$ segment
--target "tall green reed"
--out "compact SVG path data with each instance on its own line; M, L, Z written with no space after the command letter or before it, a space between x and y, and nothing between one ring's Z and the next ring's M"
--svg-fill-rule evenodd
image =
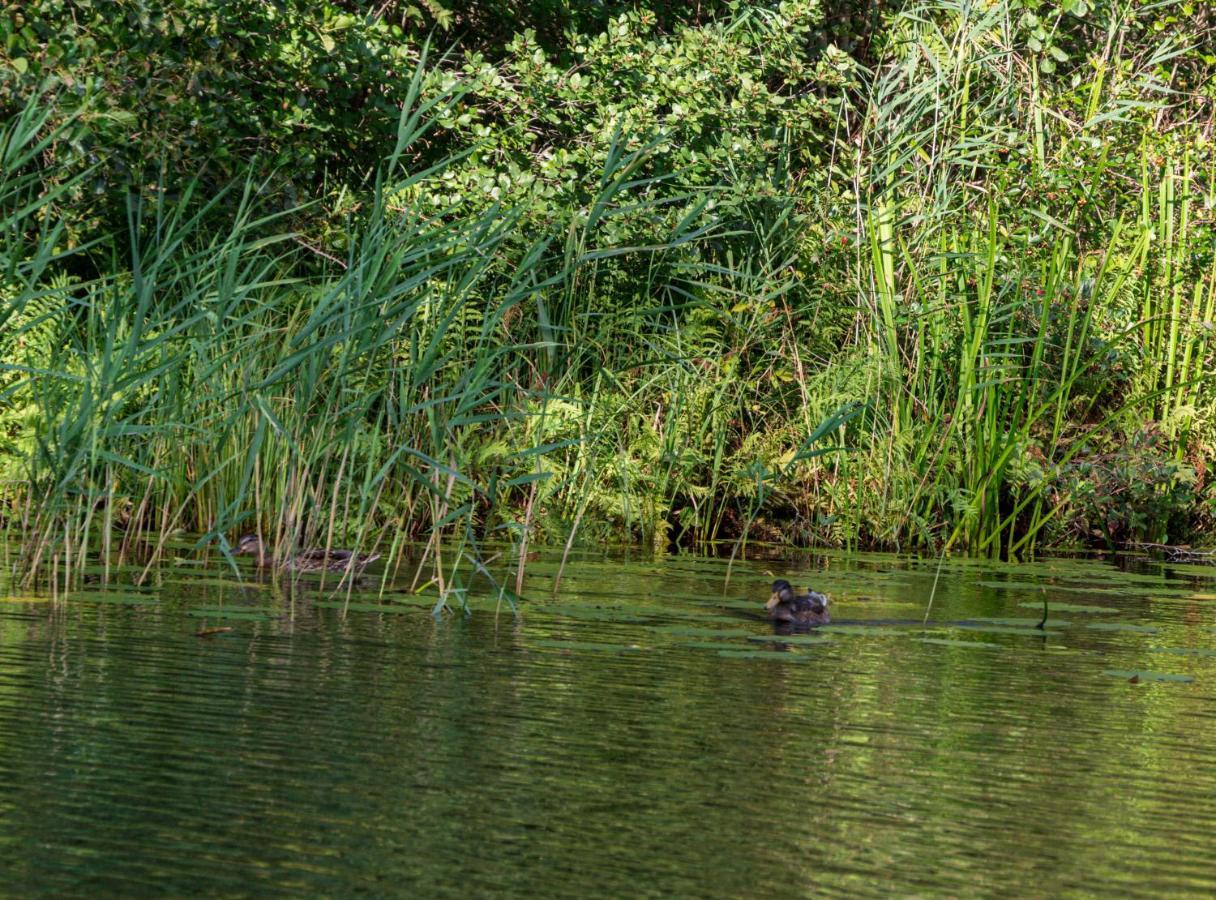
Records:
M1011 132L1032 134L1024 178L1036 179L1048 168L1085 155L1097 137L1157 109L1151 73L1177 49L1163 46L1150 60L1123 60L1114 36L1099 50L1098 72L1120 72L1120 79L1097 78L1089 89L1082 119L1044 118L1037 68L1019 57L1005 9L947 2L912 9L892 23L889 56L875 71L866 107L861 114L863 152L858 152L854 184L858 220L868 239L856 260L863 331L870 341L871 441L857 457L834 463L851 487L844 506L870 511L853 519L853 531L886 546L932 546L1011 555L1033 552L1038 536L1069 498L1044 494L1056 475L1115 420L1155 409L1176 435L1187 420L1182 398L1194 399L1205 377L1194 362L1207 354L1205 299L1211 291L1209 278L1183 270L1194 187L1187 158L1163 168L1159 182L1152 183L1146 162L1139 221L1115 212L1097 225L1078 204L1060 215L1037 203L1024 214L997 194ZM1148 361L1140 388L1112 404L1094 378L1119 351ZM1142 298L1139 324L1129 328L1125 311L1133 295ZM1088 175L1100 183L1108 157L1104 148Z
M600 452L620 434L594 416L610 402L598 386L620 387L639 365L639 347L667 365L680 357L678 318L704 276L686 252L720 229L706 197L648 190L671 175L645 173L650 146L619 140L607 160L586 215L573 216L562 241L522 234L523 209L500 206L437 214L424 187L452 158L409 172L403 163L459 89L423 98L420 65L396 144L359 219L351 219L344 257L299 262L306 250L287 227L294 211L260 213L260 184L234 185L228 195L197 198L195 185L176 198L132 199L127 239L110 243L101 278L66 285L39 321L58 338L40 359L5 363L13 394L30 399L40 412L39 444L30 461L22 526L27 576L58 572L67 584L87 561L155 563L179 532L227 553L234 535L255 531L280 550L280 564L297 544L380 549L396 572L411 541L425 541L414 582L434 581L442 597L462 595L461 567L485 573L483 547L504 540L518 561L515 591L520 590L527 543L546 502L563 507L571 541L601 475ZM619 260L645 273L630 307L606 311L597 296L599 272ZM664 241L637 247L604 240L616 218L667 222ZM616 492L632 515L652 528L666 513L665 500L623 482ZM574 432L551 428L581 409Z

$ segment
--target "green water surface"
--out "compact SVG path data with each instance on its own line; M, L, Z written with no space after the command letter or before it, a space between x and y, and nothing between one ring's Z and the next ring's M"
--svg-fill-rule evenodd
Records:
M589 554L574 562L555 593L556 558L533 564L518 617L474 584L471 615L431 616L432 597L368 579L348 601L305 582L290 590L181 560L138 589L126 572L59 602L11 590L0 606L0 884L3 895L252 894L470 896L761 896L931 894L1206 895L1216 890L1216 570L1064 560L1016 566L835 554L741 564L696 557L645 559ZM761 618L773 573L832 595L833 626L786 639ZM1046 630L1036 630L1044 596L1054 605ZM920 625L936 578L928 626Z

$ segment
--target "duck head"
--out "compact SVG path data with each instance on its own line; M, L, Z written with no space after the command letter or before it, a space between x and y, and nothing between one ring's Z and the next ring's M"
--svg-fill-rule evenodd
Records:
M247 534L242 536L233 550L231 554L236 555L251 553L258 555L259 557L263 555L263 548L262 543L256 534Z
M789 582L782 579L778 579L772 583L772 592L766 605L766 609L771 610L780 603L790 603L794 598L794 592L792 587Z

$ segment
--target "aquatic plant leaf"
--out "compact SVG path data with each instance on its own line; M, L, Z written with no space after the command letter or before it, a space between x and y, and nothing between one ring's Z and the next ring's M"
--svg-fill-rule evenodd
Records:
M708 627L697 627L677 625L662 625L654 627L653 631L680 637L732 638L753 636L754 632L743 629L723 629Z
M1103 587L1090 587L1072 586L1049 583L1019 582L987 581L979 581L976 585L992 589L1015 591L1038 591L1050 594L1059 592L1097 594L1122 594L1129 589L1115 586Z
M681 649L710 650L719 650L730 647L735 642L731 641L720 641L695 640L691 641L679 641L671 646Z
M635 607L576 606L537 605L529 608L534 612L542 612L580 621L617 622L631 624L644 624L651 618L667 615L671 611L641 610Z
M187 616L198 618L209 618L231 620L254 621L269 621L276 617L263 612L249 611L234 608L227 610L205 610L193 609L186 612Z
M1216 649L1210 648L1159 647L1151 648L1151 652L1196 657L1216 657Z
M786 643L796 645L810 645L830 642L831 638L825 635L809 634L796 634L784 635L775 634L769 635L754 635L748 639L753 642L766 643Z
M193 606L190 611L209 614L235 611L276 615L284 614L285 608L276 606L247 606L236 604L228 604L222 605L216 604Z
M1216 565L1180 564L1167 564L1170 572L1194 577L1216 579Z
M243 590L264 592L269 590L269 585L261 583L248 581L243 582L232 578L205 576L191 576L180 577L164 577L161 582L162 586L171 586L188 588L205 587L221 587L230 588L239 587ZM334 576L334 584L338 576Z
M144 567L130 564L106 566L98 564L90 564L72 570L84 576L95 575L108 576L112 578L121 574L127 574L138 575L143 573Z
M797 663L810 661L812 657L798 654L794 652L788 652L772 650L746 650L724 649L718 651L718 656L735 659L772 660Z
M1001 649L1000 645L995 643L941 638L916 638L915 640L922 643L933 644L947 646L992 649Z
M412 606L400 604L346 603L340 600L329 600L325 601L314 601L312 605L321 608L344 610L350 612L400 614L415 612L421 607L416 605Z
M741 599L724 599L724 600L696 603L695 605L705 608L713 608L763 612L764 608L764 604L755 600Z
M1089 623L1085 627L1092 630L1127 632L1150 634L1154 634L1158 633L1158 629L1151 626L1138 625L1127 623L1104 623Z
M960 624L949 626L960 630L990 634L1004 634L1040 637L1051 634L1057 634L1060 632L1054 632L1049 628L1039 629L1033 625L1025 626L1012 626L978 623L958 623Z
M84 594L72 594L67 598L72 602L79 602L139 606L157 606L161 604L159 598L142 594L127 594L108 591Z
M646 649L638 645L617 644L602 642L587 642L571 640L549 639L542 639L533 642L533 646L549 649L606 652L636 652Z
M1112 677L1118 678L1132 682L1163 682L1190 683L1194 681L1194 676L1183 674L1165 673L1142 670L1120 670L1110 669L1104 670L1103 674Z
M1049 611L1064 612L1082 614L1117 614L1121 611L1116 608L1102 606L1049 602ZM1017 604L1022 608L1042 609L1042 601L1035 602L1030 601Z
M1152 599L1164 599L1168 600L1179 599L1212 599L1214 595L1197 594L1192 586L1190 588L1168 589L1170 588L1156 589L1151 588L1138 592L1143 596Z
M1097 573L1070 575L1063 576L1061 580L1070 581L1082 581L1086 584L1104 587L1122 587L1132 585L1143 585L1168 588L1181 586L1185 583L1177 579L1167 577L1161 574L1144 574L1125 572L1113 572L1108 569Z
M962 627L969 627L973 625L991 625L1021 627L1037 629L1041 617L975 617L964 620L958 624ZM1071 620L1049 619L1046 623L1046 628L1057 627L1067 627L1072 625Z

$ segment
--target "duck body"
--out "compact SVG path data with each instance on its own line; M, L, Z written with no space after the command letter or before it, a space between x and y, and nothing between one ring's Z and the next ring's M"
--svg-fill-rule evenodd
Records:
M826 595L816 592L808 588L805 594L797 594L787 580L776 580L772 586L772 593L766 605L770 619L777 623L788 625L804 625L808 626L827 624L830 620L828 609L829 601Z
M361 574L369 564L380 558L380 554L361 555L349 550L304 549L296 553L287 560L288 570L299 572L328 571L339 573ZM241 537L232 555L255 554L257 565L266 566L274 564L272 557L266 553L264 545L256 535L251 534Z

